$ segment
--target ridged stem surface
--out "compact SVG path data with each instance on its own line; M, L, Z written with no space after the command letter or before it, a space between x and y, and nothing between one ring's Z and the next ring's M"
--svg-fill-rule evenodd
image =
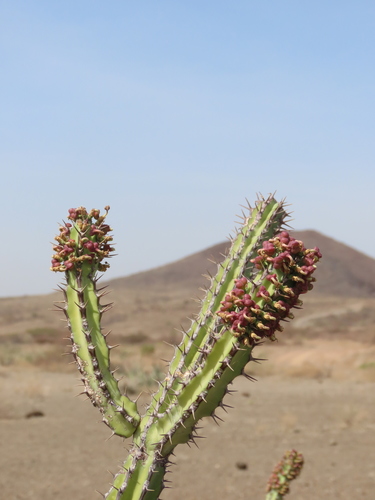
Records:
M140 418L135 403L120 393L117 381L110 370L109 347L100 325L101 316L111 305L100 305L100 298L103 294L96 286L96 272L110 266L102 260L114 249L110 246L109 226L104 223L106 215L101 216L97 209L89 213L82 207L69 210L69 217L74 223L61 226L52 262L52 270L65 272L67 284L65 291L66 305L62 307L68 319L74 354L85 387L84 391L101 411L104 420L114 433L124 437L133 436L133 445L121 471L115 476L113 486L105 496L106 500L157 500L164 487L164 476L170 463L169 458L176 445L197 439L197 424L205 415L217 419L216 411L219 406L225 409L224 398L230 391L228 387L236 377L244 373L246 364L255 359L252 354L254 347L265 339L276 340L276 333L283 330L279 322L293 319L292 308L302 306L298 296L307 292L313 287L315 264L321 256L318 248L306 249L301 242L291 237L283 228L287 215L283 205L271 196L267 199L261 198L243 219L243 225L233 238L231 248L218 268L216 276L212 278L201 303L201 310L176 348L165 379L154 394L144 416ZM269 495L274 494L275 488L270 488ZM283 486L283 480L280 475L279 483ZM278 495L286 489L281 488Z

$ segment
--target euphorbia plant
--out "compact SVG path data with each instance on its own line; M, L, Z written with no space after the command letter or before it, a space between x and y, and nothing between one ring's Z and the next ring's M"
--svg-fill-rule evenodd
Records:
M65 302L61 308L65 313L71 333L72 351L84 384L84 391L101 412L105 423L111 428L113 433L123 437L133 436L133 444L129 454L105 498L109 500L157 500L164 486L164 478L171 454L177 445L194 439L198 421L205 416L216 418L216 409L224 405L223 398L229 391L228 387L237 376L243 374L247 362L254 361L253 352L257 344L267 339L275 341L277 332L282 331L281 321L293 318L291 309L302 305L299 296L312 289L314 279L312 275L321 256L318 248L306 249L302 242L295 240L283 227L288 216L282 203L271 197L265 199L261 198L243 219L243 225L237 232L226 258L220 263L201 304L201 310L176 349L165 379L159 386L143 416L139 414L136 404L120 392L110 367L109 353L110 348L101 327L101 317L108 307L99 302L105 292L97 287L97 273L106 271L109 266L106 260L113 252L111 230L106 221L109 206L102 216L98 210L87 211L84 207L69 210L68 222L63 224L56 239L51 270L65 272L66 284L64 288Z
M290 450L285 453L281 461L275 467L269 479L267 486L267 491L266 500L282 500L285 495L289 492L290 482L297 477L300 473L304 463L303 455L294 450Z

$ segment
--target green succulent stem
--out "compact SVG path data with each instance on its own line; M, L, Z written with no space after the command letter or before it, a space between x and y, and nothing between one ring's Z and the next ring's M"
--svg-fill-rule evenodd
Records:
M85 262L80 270L67 270L67 285L65 290L66 298L66 313L72 334L73 353L82 376L82 380L84 384L84 391L90 398L93 404L101 410L104 422L111 428L114 433L126 438L132 435L140 419L135 403L120 393L117 381L110 370L109 357L109 347L101 330L100 321L102 308L99 303L95 282L92 278L90 265Z
M243 218L243 224L234 237L229 251L213 277L201 303L201 310L176 348L165 379L159 386L141 419L134 402L120 393L117 382L110 368L110 350L100 324L102 314L111 306L100 304L102 292L97 289L97 270L105 271L109 266L104 260L113 249L110 245L109 227L97 209L88 213L84 207L69 210L69 218L74 222L61 227L52 261L52 270L65 272L67 284L65 290L66 304L63 308L71 331L72 349L85 387L84 391L101 411L104 420L114 433L124 437L133 436L133 445L121 471L115 476L113 485L105 496L106 500L157 500L164 487L164 476L170 463L169 458L177 445L197 439L197 423L204 417L220 418L215 414L219 407L226 408L223 400L233 380L244 372L247 363L257 359L253 357L253 348L265 339L276 340L276 333L283 330L279 322L293 317L290 309L302 305L299 296L312 288L312 274L321 255L318 249L307 249L282 229L288 216L283 202L278 202L271 196L266 199L260 198L255 206Z
M109 308L112 304L100 305L100 299L103 294L97 288L97 273L101 266L101 261L104 256L108 256L109 252L108 245L109 237L104 234L108 226L103 227L104 217L98 219L99 223L95 223L82 207L82 215L74 225L69 224L60 231L60 236L56 238L60 245L54 249L59 249L64 259L56 261L65 273L66 285L63 289L66 305L62 308L66 316L71 333L72 349L84 386L84 392L91 400L94 406L98 407L102 414L104 422L112 429L113 433L123 437L128 437L132 435L139 422L140 418L135 404L126 396L120 393L118 383L110 369L110 361L109 357L110 347L107 343L101 327L101 319L103 312ZM96 249L97 255L89 250Z

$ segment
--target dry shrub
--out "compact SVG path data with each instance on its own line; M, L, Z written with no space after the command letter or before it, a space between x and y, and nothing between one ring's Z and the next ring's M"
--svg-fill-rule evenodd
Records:
M295 378L303 378L321 380L331 377L331 371L328 367L318 366L308 362L300 365L290 366L285 369L284 374L287 376Z
M40 344L47 344L45 343L54 344L61 344L66 341L62 338L68 336L66 332L55 328L49 327L40 327L31 329L27 330L27 332L31 337L33 342Z
M144 355L150 355L154 353L155 349L155 348L154 344L148 343L141 345L141 354Z
M359 366L358 375L358 377L360 381L371 382L375 382L375 363L373 362L367 362Z
M128 394L135 395L140 393L143 391L150 391L152 392L156 390L159 382L165 378L165 374L163 370L157 365L153 365L150 371L147 371L142 368L138 366L132 368L125 371L124 382L120 386L121 391Z
M150 339L149 338L142 330L139 330L139 331L129 334L124 337L123 342L125 344L138 344L146 342Z

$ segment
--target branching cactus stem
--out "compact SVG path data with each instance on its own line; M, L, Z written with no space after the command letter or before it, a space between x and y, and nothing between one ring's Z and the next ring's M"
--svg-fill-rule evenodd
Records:
M299 297L312 289L314 280L313 274L321 255L318 248L306 249L301 241L294 239L284 228L288 218L284 202L278 202L271 196L258 199L255 206L243 214L243 223L233 239L231 247L225 259L219 264L216 276L212 278L201 303L201 310L176 348L165 379L160 385L144 415L140 417L135 403L120 393L117 382L111 371L109 355L110 347L100 325L101 316L112 305L99 302L105 292L97 288L97 273L110 267L107 261L113 251L111 229L106 222L109 206L101 216L99 210L88 211L83 207L69 210L68 222L63 224L56 239L51 270L65 273L66 283L64 287L65 305L61 308L65 313L71 333L72 349L84 386L84 391L102 414L104 422L111 428L113 433L123 437L133 436L133 445L121 471L115 476L113 485L104 498L111 500L157 500L164 487L164 476L170 463L169 458L176 445L197 439L197 422L207 415L217 420L216 409L224 406L223 399L229 391L228 387L237 376L243 374L247 362L257 360L253 355L254 347L266 339L275 341L277 333L282 331L281 322L293 319L292 308L301 308L302 302Z

